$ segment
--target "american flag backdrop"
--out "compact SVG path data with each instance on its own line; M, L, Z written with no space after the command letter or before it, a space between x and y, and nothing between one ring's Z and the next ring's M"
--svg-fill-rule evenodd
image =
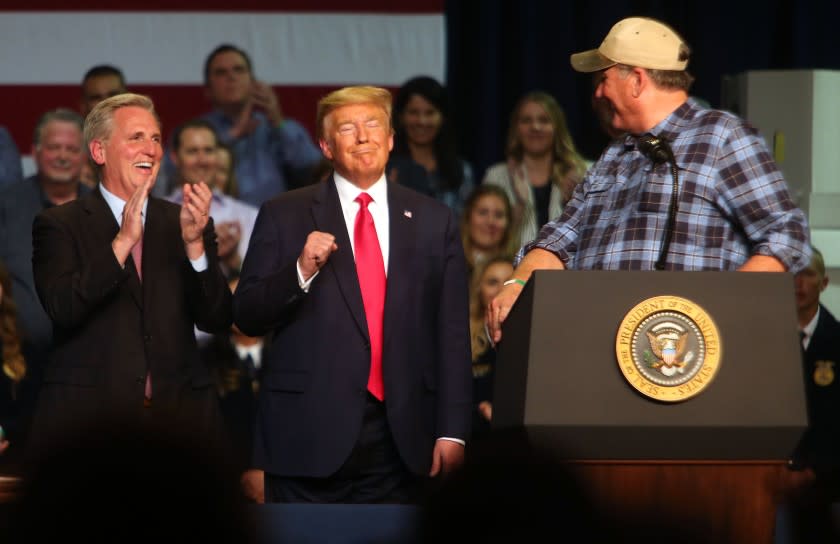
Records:
M4 0L0 5L0 125L8 127L24 156L30 154L32 128L41 112L58 107L78 108L82 75L96 64L112 64L123 70L129 90L152 96L168 134L174 126L211 109L203 91L203 65L206 55L221 43L233 43L250 53L256 77L275 87L285 114L300 121L314 135L315 103L327 91L349 84L374 84L394 89L413 75L424 74L444 80L446 43L443 0L367 0L343 2L339 0L239 0L223 3L193 0L179 1L116 2L104 0L52 1Z

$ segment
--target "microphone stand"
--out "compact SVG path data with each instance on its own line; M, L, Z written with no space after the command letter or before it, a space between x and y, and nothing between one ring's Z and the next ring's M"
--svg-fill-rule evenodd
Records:
M666 228L659 257L654 265L654 270L665 270L665 265L675 226L679 205L679 191L678 168L672 151L666 141L650 134L646 134L639 138L639 150L657 165L663 162L669 162L673 183Z

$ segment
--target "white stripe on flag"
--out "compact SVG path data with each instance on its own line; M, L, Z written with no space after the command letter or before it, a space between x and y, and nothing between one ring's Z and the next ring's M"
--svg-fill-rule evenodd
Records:
M395 86L420 73L445 81L445 26L443 14L393 15L377 14L150 12L4 12L0 18L0 85L21 84L78 84L85 71L95 64L110 63L122 68L130 84L201 84L205 56L219 44L227 42L243 48L251 56L257 78L272 84L310 85L366 83Z

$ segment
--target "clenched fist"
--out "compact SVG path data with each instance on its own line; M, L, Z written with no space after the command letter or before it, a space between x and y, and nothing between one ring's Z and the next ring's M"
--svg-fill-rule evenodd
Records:
M338 249L333 235L325 232L313 231L307 237L306 242L298 260L298 263L304 280L307 280L322 268L329 258L332 253Z

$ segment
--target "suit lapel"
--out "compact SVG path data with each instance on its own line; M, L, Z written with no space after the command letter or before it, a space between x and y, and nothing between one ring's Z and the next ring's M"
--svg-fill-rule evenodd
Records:
M331 274L338 283L340 291L356 322L363 335L367 338L368 332L362 299L350 240L334 181L331 176L323 185L314 199L312 209L313 217L317 230L334 234L338 250L332 254L319 274Z
M97 186L88 197L84 197L84 206L91 222L88 234L95 239L97 246L110 245L119 230L119 224ZM130 268L130 275L126 285L131 295L138 307L142 307L142 288L130 255L126 261L125 266Z
M405 310L408 303L405 298L410 291L410 287L407 283L413 280L412 267L416 237L416 222L410 200L406 198L407 191L389 182L388 187L389 227L389 252L386 297L384 312L384 333L383 348L387 348L390 339L393 335L392 331L400 328L393 326L400 321L400 316Z

